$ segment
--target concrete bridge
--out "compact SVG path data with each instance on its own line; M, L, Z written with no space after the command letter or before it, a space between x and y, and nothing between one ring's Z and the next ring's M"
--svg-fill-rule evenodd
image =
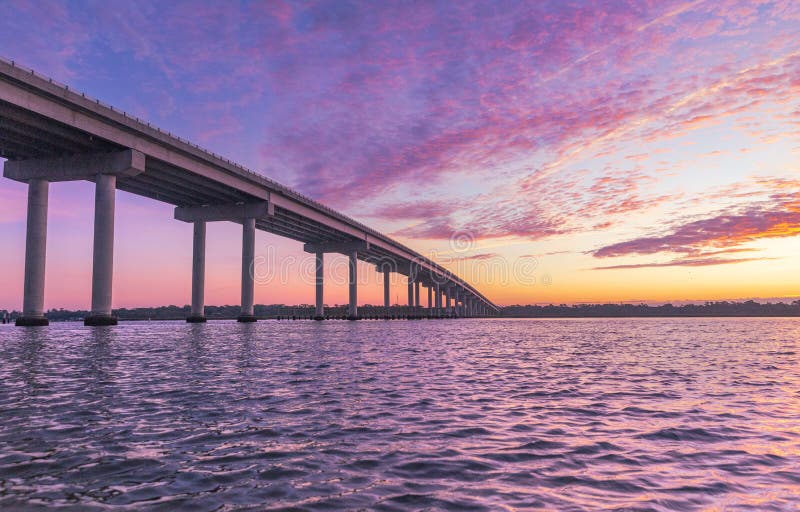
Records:
M407 275L408 304L422 315L440 317L493 315L499 308L468 283L431 260L384 235L278 183L164 131L8 61L0 60L0 157L5 158L4 177L28 184L27 226L25 256L23 316L17 319L17 325L47 325L43 309L48 199L49 183L73 180L92 180L96 185L95 199L91 314L85 320L85 325L114 325L118 321L112 314L112 291L115 199L116 189L175 205L175 219L194 224L191 311L188 322L204 322L204 298L206 223L224 221L242 224L241 322L254 322L254 273L255 229L271 232L303 243L304 250L316 255L316 318L323 319L323 261L325 253L342 253L349 257L349 318L357 319L357 259L373 263L377 272L383 272L384 302L388 315L390 272ZM421 287L427 288L427 312L421 304Z

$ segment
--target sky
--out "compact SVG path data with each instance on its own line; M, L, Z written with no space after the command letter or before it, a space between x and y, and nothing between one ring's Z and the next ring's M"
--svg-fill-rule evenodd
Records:
M800 296L800 3L794 0L444 1L387 2L119 1L0 1L0 54L292 187L395 238L458 273L497 304L710 300ZM118 191L113 306L126 307L189 303L191 275L191 225L172 220L171 206ZM86 182L51 184L45 307L86 308L90 302L93 184ZM263 271L257 280L256 303L313 303L313 282L300 243L259 232L256 245ZM21 307L27 185L0 179L0 309ZM206 304L238 304L241 226L218 222L208 227ZM346 303L342 256L326 256L326 303ZM380 304L382 295L374 270L362 264L359 302ZM392 300L404 301L404 280L393 280Z

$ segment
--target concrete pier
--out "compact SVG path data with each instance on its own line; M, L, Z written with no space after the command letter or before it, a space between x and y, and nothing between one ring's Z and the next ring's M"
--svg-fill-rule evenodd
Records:
M92 297L91 314L83 320L86 326L94 326L117 325L117 318L112 315L113 260L116 176L107 174L98 174L95 179L95 198Z
M358 319L357 296L357 264L360 251L368 251L370 246L366 241L352 241L345 242L306 243L303 247L304 252L316 254L317 260L317 294L318 304L321 305L322 296L320 267L322 263L322 254L329 252L342 254L348 257L349 275L349 303L346 317L353 320ZM388 277L388 269L379 268L380 271L385 271Z
M192 272L192 300L190 316L185 320L190 323L202 323L207 321L204 312L204 297L205 263L206 227L206 221L195 221L193 224L193 249Z
M315 320L324 320L324 253L321 251L315 251L315 258L316 262L315 273Z
M46 325L43 312L44 279L46 235L47 195L49 182L87 180L95 182L95 200L91 312L84 321L85 325L115 325L117 320L112 314L113 257L114 237L115 195L118 178L130 179L143 173L146 165L145 155L139 151L131 149L113 150L107 149L103 151L63 155L68 152L42 157L24 155L20 158L7 160L4 164L3 174L6 178L29 183L28 223L26 245L26 263L23 308L23 316L17 321L19 325Z
M16 318L16 326L43 326L48 325L48 321L44 316L43 308L45 283L46 251L48 200L49 181L40 179L31 179L28 183L28 199L27 212L23 310L23 316Z
M388 270L384 269L383 272L383 281L384 301L385 315L388 317L390 314L390 275Z
M438 317L442 316L441 304L442 300L440 285L437 281L435 284L435 311L434 316Z
M358 320L357 297L357 270L358 252L354 250L348 254L349 262L349 296L348 319L353 320Z
M433 314L432 305L432 286L428 285L427 288L427 312L429 316Z
M254 269L253 269L255 253L255 218L245 218L243 222L242 257L241 292L241 311L237 320L240 322L255 322L254 309Z

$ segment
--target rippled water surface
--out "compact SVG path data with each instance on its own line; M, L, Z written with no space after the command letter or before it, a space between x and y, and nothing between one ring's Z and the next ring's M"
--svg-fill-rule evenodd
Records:
M469 320L443 321L214 322L206 325L148 322L93 329L74 324L56 324L46 328L0 328L0 510L42 507L195 510L244 509L345 510L798 510L800 500L800 319Z

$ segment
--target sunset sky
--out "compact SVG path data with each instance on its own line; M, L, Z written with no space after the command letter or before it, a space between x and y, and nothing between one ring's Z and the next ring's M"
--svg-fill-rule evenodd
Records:
M292 187L395 238L451 268L498 304L700 300L800 296L800 4L797 0L348 2L154 2L0 0L0 54ZM114 307L183 304L190 302L192 225L172 220L172 206L118 191L115 256ZM75 182L51 184L45 307L87 308L90 302L93 183ZM0 178L0 308L19 309L22 302L26 185ZM256 285L256 303L312 303L314 286L304 277L301 243L258 232L256 253L284 270ZM238 304L241 226L218 222L208 227L206 304ZM360 303L381 303L382 293L374 272L364 264ZM346 285L338 281L326 288L326 303L346 302ZM336 272L344 257L328 256L329 272ZM391 295L405 301L404 283L398 280Z

